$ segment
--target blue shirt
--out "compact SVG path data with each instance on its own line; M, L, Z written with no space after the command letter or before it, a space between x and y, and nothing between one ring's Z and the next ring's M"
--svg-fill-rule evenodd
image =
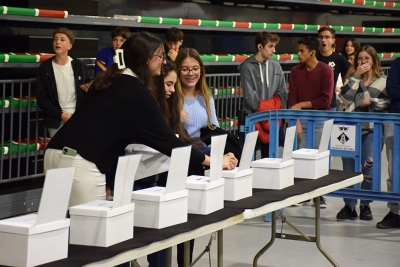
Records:
M190 137L200 137L200 129L207 127L207 118L206 105L204 97L198 94L193 98L189 98L185 97L184 102L184 109L187 115L187 122L184 122L184 127L187 131ZM210 99L211 119L210 117L211 124L218 126L218 121L216 115L214 100L211 96Z
M96 75L104 71L106 71L109 66L114 63L113 56L114 58L115 52L112 47L107 47L102 49L97 53L95 64L95 75Z

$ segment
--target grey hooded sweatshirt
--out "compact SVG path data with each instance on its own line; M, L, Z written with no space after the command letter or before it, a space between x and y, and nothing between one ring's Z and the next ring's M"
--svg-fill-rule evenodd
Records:
M258 109L260 100L266 100L271 98L276 94L280 97L282 104L282 109L285 109L287 105L288 93L286 88L286 84L283 71L279 63L272 60L267 60L263 63L258 62L253 55L247 59L238 67L241 75L241 83L244 93L244 101L243 108L248 114L252 114Z

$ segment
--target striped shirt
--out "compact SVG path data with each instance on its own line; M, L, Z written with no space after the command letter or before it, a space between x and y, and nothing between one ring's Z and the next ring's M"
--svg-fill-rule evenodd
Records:
M369 86L365 85L361 79L361 75L355 73L348 76L343 86L339 95L340 100L346 105L346 112L386 112L388 106L390 102L390 99L386 92L386 76L382 74L379 78L374 77L371 82ZM359 106L359 101L364 99L368 99L371 101L371 105L365 108ZM363 123L363 130L373 130L373 123Z
M190 137L200 137L200 129L207 127L207 118L206 105L204 97L198 94L193 98L189 98L185 97L184 102L184 109L187 115L187 120L184 124L184 127L187 131ZM210 99L211 119L210 117L211 124L218 126L218 121L216 115L214 100L211 96Z

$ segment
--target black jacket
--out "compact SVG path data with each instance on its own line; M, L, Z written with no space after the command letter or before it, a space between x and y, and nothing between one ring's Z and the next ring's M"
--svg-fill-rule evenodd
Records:
M50 141L48 148L61 149L65 146L75 149L80 156L89 161L95 163L100 172L107 175L108 185L112 185L119 156L124 155L126 145L137 143L147 145L170 157L173 148L187 146L187 144L176 137L163 118L159 107L148 89L136 78L123 74L113 80L109 88L101 92L90 90L81 105L70 119L57 133ZM204 154L192 148L190 160L191 164L201 165L205 158Z
M43 62L39 67L37 77L37 87L36 96L38 104L43 113L44 123L47 128L59 128L61 121L62 110L59 104L56 83L52 65L53 57ZM76 95L76 108L81 103L85 95L85 91L80 88L80 85L86 83L89 79L87 70L83 62L77 59L73 59L71 62L74 74Z

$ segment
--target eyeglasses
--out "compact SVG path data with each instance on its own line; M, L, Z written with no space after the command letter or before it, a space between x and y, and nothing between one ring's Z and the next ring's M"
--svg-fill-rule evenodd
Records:
M166 60L167 56L165 54L159 55L154 54L153 57L157 57L161 60L163 61Z
M180 71L185 75L189 75L191 71L194 74L199 74L201 69L201 67L197 66L196 66L191 69L187 67L184 67L180 68Z
M318 39L321 40L325 39L328 40L332 38L333 37L327 35L325 36L318 36Z

